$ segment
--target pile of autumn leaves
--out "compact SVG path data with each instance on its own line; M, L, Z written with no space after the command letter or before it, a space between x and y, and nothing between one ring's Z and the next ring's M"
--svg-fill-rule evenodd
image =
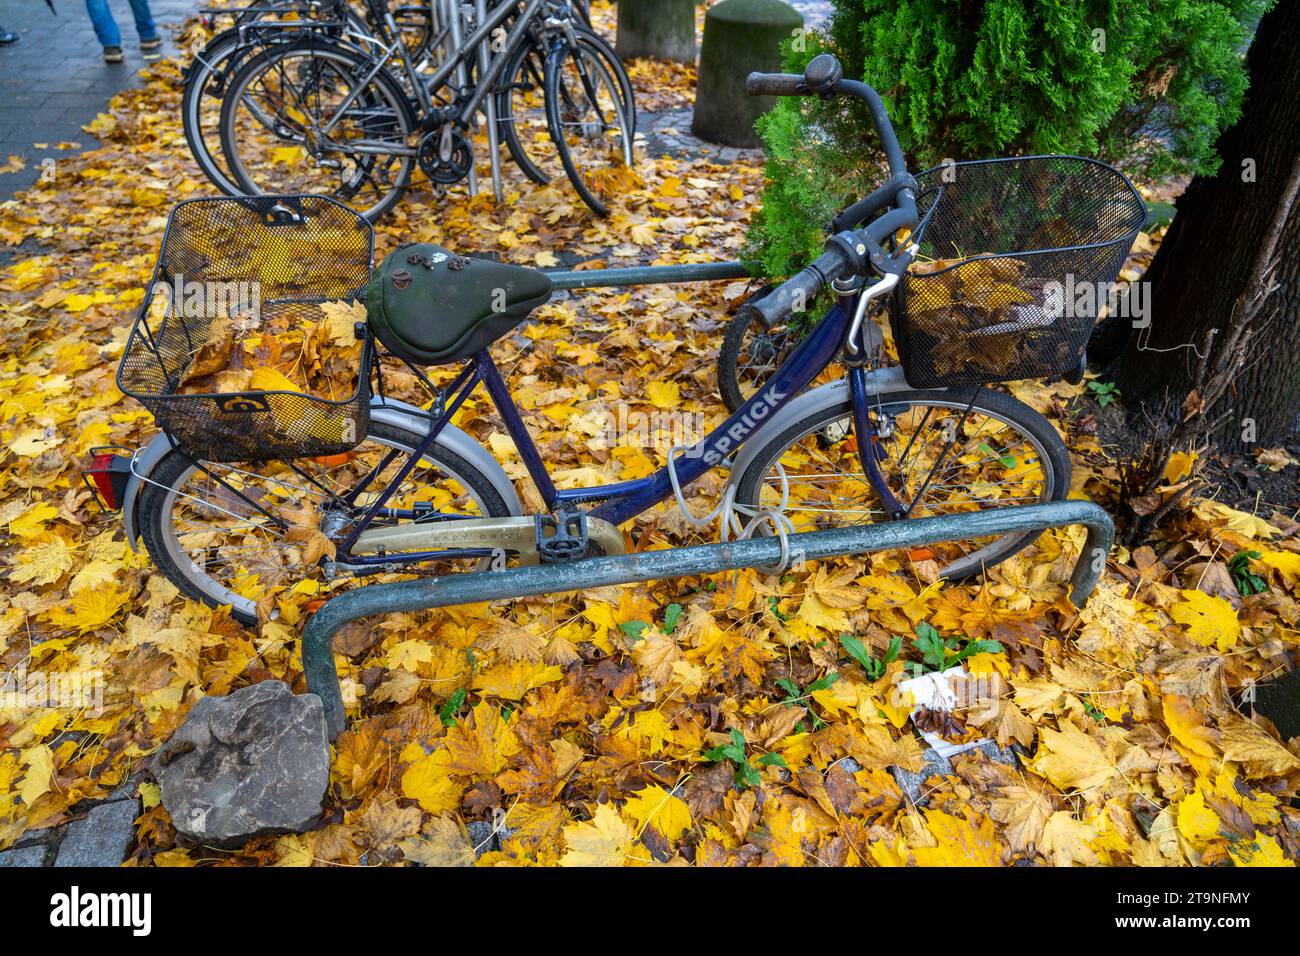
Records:
M1156 550L1116 551L1096 596L1079 612L1064 596L1080 533L1059 530L974 585L928 584L902 554L838 562L773 578L752 572L398 616L351 625L336 642L350 725L338 741L324 824L308 834L261 838L234 852L183 845L146 776L132 862L157 865L322 863L943 865L950 864L1288 864L1300 855L1300 750L1233 706L1244 688L1292 667L1300 623L1300 527L1284 515L1253 516L1201 501ZM112 376L173 200L206 194L177 126L176 67L164 62L93 124L104 148L59 162L57 179L0 208L0 244L32 243L0 271L0 440L1 671L104 673L103 708L95 712L0 707L0 847L62 821L127 780L179 725L196 699L272 678L304 688L296 643L313 581L276 594L280 618L253 631L187 600L123 543L119 520L97 514L76 470L90 446L140 443L153 433L150 416L115 390ZM711 366L735 287L633 289L554 303L495 351L560 484L587 484L644 475L661 463L658 450L601 447L599 429L617 403L720 419ZM638 188L607 221L593 221L562 183L541 190L512 177L507 203L417 192L381 229L380 255L401 240L438 241L460 251L495 250L514 262L551 266L560 247L610 265L734 258L762 176L751 166L643 157ZM925 783L922 806L909 803L888 768L921 769L923 748L893 685L921 655L913 640L926 623L952 641L993 640L1003 649L969 655L965 670L1000 689L996 701L956 714L948 733L1016 749L1011 764L971 752ZM1075 491L1101 501L1114 494L1114 469L1068 408L1078 389L1025 383L1014 390L1067 432L1076 464ZM472 401L458 420L522 480L522 466L484 400ZM641 548L695 541L674 509L660 509L633 529ZM1225 566L1243 550L1266 590L1242 597ZM689 86L690 78L637 65L638 83ZM697 511L721 494L716 474L700 484ZM903 637L901 659L883 664L894 636Z

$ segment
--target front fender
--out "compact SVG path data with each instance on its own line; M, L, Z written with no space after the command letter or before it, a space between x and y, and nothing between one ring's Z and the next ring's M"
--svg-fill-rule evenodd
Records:
M448 423L437 436L436 443L467 461L486 477L505 502L510 515L518 516L523 513L522 504L512 482L490 452L464 431ZM138 508L139 497L153 470L174 446L166 433L160 433L137 451L132 461L131 473L124 495L122 511L127 541L132 550L138 553L140 534ZM428 415L415 406L389 398L374 397L371 401L371 419L419 433L427 431L429 423Z
M728 479L728 484L738 484L748 467L769 440L805 418L827 408L851 402L847 378L842 378L800 394L783 407L763 425L761 429L748 439L733 459ZM906 383L901 367L893 366L876 370L868 374L869 387L879 394L915 390Z

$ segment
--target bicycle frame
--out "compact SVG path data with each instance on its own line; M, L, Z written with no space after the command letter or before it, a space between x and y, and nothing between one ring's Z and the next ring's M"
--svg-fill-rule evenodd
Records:
M433 109L430 91L442 88L457 70L467 69L478 56L482 44L517 10L517 4L503 3L490 13L474 32L460 42L457 50L427 79L420 77L413 66L390 13L383 11L383 23L393 34L393 39L386 46L374 37L355 37L361 41L381 48L374 53L375 64L362 80L353 84L353 88L338 106L333 116L319 132L327 137L372 79L383 70L394 52L398 52L404 68L412 82L422 113L429 114ZM509 34L500 53L492 59L485 73L478 79L473 94L460 106L456 119L467 126L485 97L491 92L498 77L513 53L531 28L536 14L550 0L526 0L517 22ZM385 148L383 152L415 155L417 151ZM350 144L349 149L361 152L367 151Z
M486 348L468 360L452 383L442 393L425 438L370 505L338 550L338 561L353 565L384 565L487 555L487 551L444 551L377 556L351 554L351 547L378 516L406 517L384 507L467 398L482 383L549 512L569 511L581 505L597 504L587 515L618 526L673 496L673 479L668 464L644 478L592 487L557 489L497 366ZM682 488L692 483L708 471L723 464L775 414L807 386L831 363L848 334L863 292L835 304L775 372L770 382L713 430L673 460L671 468ZM869 374L860 366L852 366L848 378L860 456L869 482L890 516L901 516L901 509L880 473L874 427L867 412L873 395ZM346 498L352 506L374 479L402 453L392 450Z

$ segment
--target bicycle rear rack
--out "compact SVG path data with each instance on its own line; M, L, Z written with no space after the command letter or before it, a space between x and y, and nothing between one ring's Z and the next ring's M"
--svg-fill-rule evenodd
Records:
M780 540L768 537L492 571L481 571L356 588L328 601L308 622L301 639L302 662L309 691L321 697L331 740L345 728L345 713L332 645L333 635L346 624L368 616L485 602L774 565L782 558ZM976 538L989 535L1079 525L1087 528L1087 539L1072 571L1070 601L1080 607L1094 590L1114 540L1114 525L1109 515L1094 503L1072 500L788 535L790 553L805 560L817 560Z

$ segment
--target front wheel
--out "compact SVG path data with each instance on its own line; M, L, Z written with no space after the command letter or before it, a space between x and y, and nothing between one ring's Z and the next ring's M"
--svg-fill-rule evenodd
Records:
M624 91L612 65L607 63L600 47L587 37L579 33L573 43L557 46L547 58L544 97L550 134L567 175L584 202L599 215L607 215L609 201L631 185L634 129L624 102Z
M503 80L496 93L496 109L500 135L513 159L530 180L545 186L553 179L566 175L551 136L549 119L544 100L546 51L535 42L521 43L502 75ZM579 29L578 34L593 52L603 57L608 71L619 84L621 101L628 128L635 134L636 108L631 81L613 49L604 39L593 33Z
M410 144L417 123L407 96L391 73L347 47L307 39L267 50L247 62L232 79L222 105L220 122L223 153L232 178L244 195L285 194L322 194L340 200L374 221L394 207L410 182L415 160Z
M984 389L959 390L910 390L873 396L868 414L878 435L876 455L884 481L910 517L947 515L1064 499L1070 487L1069 452L1050 422L1027 405L1006 395ZM737 505L754 510L778 505L781 497L783 469L788 496L784 511L796 531L822 530L889 520L862 468L851 405L847 402L814 413L770 438L737 479ZM936 544L911 555L918 560L934 559L943 578L960 579L990 568L1031 544L1041 532L1030 531Z
M406 429L374 422L366 439L354 451L330 457L246 464L197 463L179 451L171 451L154 469L140 499L140 527L145 546L160 571L188 597L215 606L230 605L235 618L248 625L256 621L259 602L304 580L318 578L323 567L313 557L312 538L298 530L313 525L334 540L393 478L424 436ZM508 506L489 479L467 461L435 443L388 501L388 508L424 509L421 519L509 516ZM417 567L421 572L475 569L480 562L471 559ZM402 577L401 571L348 578L354 583L373 583ZM373 471L378 471L350 507L341 500L346 493L360 484Z

